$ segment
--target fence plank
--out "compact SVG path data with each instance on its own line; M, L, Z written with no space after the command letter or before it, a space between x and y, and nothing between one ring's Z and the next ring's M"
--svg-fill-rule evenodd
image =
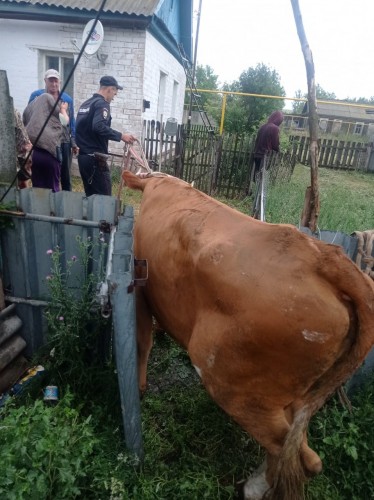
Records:
M319 140L319 166L328 168L351 169L357 169L364 170L368 160L369 150L369 144L353 141L348 141L333 139L326 139L324 138ZM309 156L309 138L305 136L290 136L293 153L299 162L303 164L308 164Z
M221 136L212 134L203 126L192 126L178 125L178 131L175 137L164 136L164 124L154 121L143 124L143 129L146 135L143 139L145 144L144 149L148 160L162 161L162 171L178 176L189 182L194 181L195 187L208 193L213 193L230 198L244 196L248 189L248 183L252 168L252 159L254 136L229 134L225 133ZM333 139L322 139L319 143L319 163L322 167L343 169L362 168L367 164L368 149L365 144ZM273 166L274 170L273 182L288 177L293 170L296 161L307 165L310 157L309 146L309 138L305 136L290 136L290 153L282 154L274 160Z

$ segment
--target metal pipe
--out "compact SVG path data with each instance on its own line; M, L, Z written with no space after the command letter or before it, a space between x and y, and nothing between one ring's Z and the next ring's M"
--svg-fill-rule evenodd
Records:
M29 299L16 297L10 296L5 296L5 300L12 303L13 304L26 304L31 306L44 307L48 306L50 302L33 299Z
M98 228L105 232L109 232L111 224L105 220L97 222L78 219L69 218L65 218L61 217L27 213L4 210L0 210L0 214L6 216L13 217L22 218L26 220L31 220L45 222L52 222L58 224L62 224ZM109 227L109 231L105 228Z
M225 113L226 108L227 94L224 94L223 99L222 105L221 118L220 128L219 132L221 136L223 132L224 121Z

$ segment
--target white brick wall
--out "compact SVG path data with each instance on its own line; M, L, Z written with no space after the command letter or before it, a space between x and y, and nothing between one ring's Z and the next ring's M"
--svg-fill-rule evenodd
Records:
M172 102L174 81L179 83L175 109L173 118L177 119L178 123L182 122L186 77L183 68L167 50L150 34L146 32L146 48L145 55L143 89L144 99L150 100L150 109L145 110L144 119L148 120L157 119L157 112L159 93L160 72L166 73L166 86L163 117L165 121L172 116Z
M95 54L87 58L82 55L74 75L74 104L76 112L81 103L98 90L100 77L104 75L113 75L124 88L116 97L111 106L113 129L130 132L140 137L143 119L157 119L157 112L160 72L167 74L164 107L164 121L171 116L172 99L174 80L179 83L174 116L180 124L182 120L185 83L185 76L183 68L167 50L149 33L137 30L125 30L117 28L109 28L104 25L104 40L98 52L109 54L105 64L101 63ZM22 112L26 106L31 92L44 86L43 75L45 70L41 54L45 51L53 51L61 55L68 54L77 56L78 52L71 41L75 40L79 48L82 44L83 25L72 25L44 22L0 19L0 69L4 69L7 73L10 90L16 108ZM110 148L112 152L122 152L123 145L111 141ZM143 112L143 99L151 101L151 108Z

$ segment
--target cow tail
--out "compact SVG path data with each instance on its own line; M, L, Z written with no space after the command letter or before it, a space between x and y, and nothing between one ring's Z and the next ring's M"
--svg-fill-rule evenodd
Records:
M296 500L304 498L303 493L303 484L307 479L301 457L300 451L304 435L312 415L322 407L325 402L354 372L364 360L374 343L374 284L370 278L363 274L356 265L349 261L349 265L344 269L344 273L332 273L333 266L331 266L326 275L338 288L343 297L351 303L354 313L348 335L350 339L345 350L330 368L312 385L304 399L306 404L295 413L293 422L287 435L281 451L274 475L273 486L265 496L267 500L291 499ZM338 266L334 267L339 270Z
M273 484L270 490L265 494L264 499L269 500L300 500L304 498L304 484L307 479L304 467L301 460L300 450L305 432L307 428L311 415L308 407L305 406L296 412L293 422L288 432L280 454L277 463L273 478Z
M122 174L122 178L125 185L131 189L133 189L143 191L147 182L146 179L135 175L126 169Z
M348 263L344 267L330 264L328 271L324 273L326 278L338 289L342 298L352 311L352 317L347 339L346 348L331 367L318 379L308 392L307 401L313 415L323 404L327 398L333 394L356 370L362 363L374 344L374 282L357 267L348 257L344 256ZM342 258L337 251L338 258Z

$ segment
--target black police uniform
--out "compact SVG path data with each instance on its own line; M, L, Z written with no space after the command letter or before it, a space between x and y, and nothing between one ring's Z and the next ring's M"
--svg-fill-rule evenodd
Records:
M114 130L110 127L111 123L110 106L101 94L94 94L91 98L85 101L79 108L76 121L76 142L79 149L78 164L86 195L98 194L111 195L111 179L109 169L105 162L104 165L93 156L95 152L106 154L108 153L108 140L118 141L117 142L121 141L122 133Z

